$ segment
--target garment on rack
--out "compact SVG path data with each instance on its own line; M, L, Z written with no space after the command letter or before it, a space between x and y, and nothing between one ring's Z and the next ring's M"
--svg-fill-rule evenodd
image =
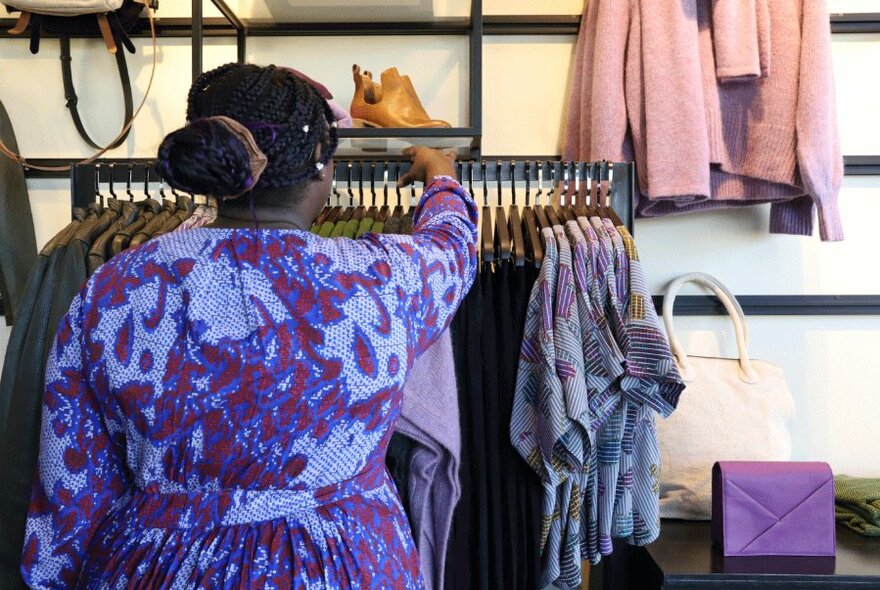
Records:
M78 577L113 587L133 583L141 571L155 572L158 587L185 579L203 587L258 587L295 572L301 584L319 587L420 587L417 557L407 523L384 468L383 457L399 408L405 368L439 336L467 289L474 272L475 206L457 183L439 178L426 190L412 237L368 236L369 245L355 241L326 241L296 230L199 229L167 235L105 263L75 299L62 325L47 370L40 474L29 513L23 568L26 581L34 586L58 579L69 583ZM255 246L254 230L268 243L245 260L237 254ZM263 294L255 307L247 297L228 297L235 290ZM340 303L327 308L314 293L337 294ZM285 292L300 310L311 300L311 311L291 316ZM346 315L363 303L378 311L355 317ZM258 274L239 272L242 263L262 269ZM309 269L321 268L320 276L308 276ZM175 391L187 394L184 406ZM137 336L151 330L151 339Z
M512 408L519 353L529 295L537 273L532 265L516 267L512 261L500 261L493 264L484 263L480 275L456 315L451 326L456 369L461 437L461 498L454 513L447 554L445 585L446 590L530 590L539 587L540 561L539 537L534 533L541 528L542 487L539 479L510 444L507 420Z
M4 156L0 156L0 296L3 304L0 310L5 316L8 326L14 322L19 305L24 305L22 294L25 289L31 267L37 262L37 248L33 221L23 168L19 164ZM18 151L14 130L5 107L0 101L0 140L13 151Z
M0 588L23 587L19 568L22 552L27 509L37 460L41 410L40 403L44 390L44 377L49 349L57 326L90 273L98 268L113 252L112 246L117 236L128 231L141 213L152 215L152 210L142 202L137 205L111 198L104 207L94 202L87 211L74 210L74 220L45 245L26 284L27 302L12 332L4 363L0 387L0 469L5 474L0 483Z
M63 295L58 279L64 270L66 245L58 244L50 252L44 249L30 275L27 287L29 310L22 308L22 320L30 314L30 321L18 321L13 326L13 331L4 361L3 374L0 390L7 411L0 438L0 470L3 474L0 497L0 586L7 588L23 587L19 570L25 532L25 522L35 470L40 424L40 403L49 348L54 337L54 329L66 309L57 302Z
M719 83L711 22L712 3L698 0L596 0L586 3L577 47L564 150L565 159L577 161L603 160L618 161L635 160L640 194L637 213L644 217L772 202L770 231L810 236L817 210L822 240L841 240L843 236L837 201L843 173L834 91L826 0L775 0L765 2L769 12L769 70L767 75L745 83ZM758 23L768 16L759 14Z
M409 451L406 484L407 490L400 493L408 499L408 513L420 559L422 575L426 589L442 589L443 585L447 543L453 514L461 493L459 479L459 457L461 449L461 434L459 428L458 404L451 336L446 329L435 342L416 360L403 386L401 416L396 425L396 431L416 443Z
M546 253L539 278L532 290L519 362L519 371L510 425L510 441L542 481L544 489L543 522L541 534L542 584L567 589L581 586L581 559L595 563L612 552L614 537L639 545L654 541L659 533L658 482L660 463L653 415L668 416L675 408L683 387L647 288L635 244L627 229L595 214L542 230Z

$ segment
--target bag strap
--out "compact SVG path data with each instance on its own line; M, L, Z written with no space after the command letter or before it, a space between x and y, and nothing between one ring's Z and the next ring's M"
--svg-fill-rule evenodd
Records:
M63 172L70 171L72 166L90 164L94 162L108 151L121 144L127 136L135 120L143 108L149 95L155 76L157 64L157 37L152 7L144 0L136 0L146 5L152 40L152 61L150 77L142 100L127 121L117 137L108 145L99 149L86 159L63 166L39 166L30 164L26 159L0 141L0 153L11 159L26 168L48 172Z
M679 366L680 373L686 382L693 379L687 356L674 331L673 318L674 301L682 286L687 283L695 283L712 290L720 301L733 321L739 353L739 361L740 367L739 378L746 383L758 383L759 377L752 367L748 351L748 343L747 328L744 314L740 305L733 294L716 278L705 273L688 273L674 280L667 288L663 304L663 317L666 330L672 352Z
M69 110L76 129L85 142L93 148L100 150L102 146L96 143L89 135L85 129L78 108L78 99L73 80L71 64L70 38L65 35L60 38L62 74L66 103L64 104ZM133 97L130 79L124 51L117 50L114 54L118 72L123 92L125 111L125 121L131 121L133 113ZM131 127L122 132L108 147L113 148L119 147L127 138Z

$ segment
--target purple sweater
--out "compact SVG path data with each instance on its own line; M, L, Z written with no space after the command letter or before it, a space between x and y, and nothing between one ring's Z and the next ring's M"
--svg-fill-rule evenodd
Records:
M591 0L586 6L578 42L564 153L568 160L636 160L640 194L639 214L645 217L772 202L771 232L807 235L813 232L813 214L817 209L822 240L843 239L837 201L843 170L837 125L826 0L775 0L755 4L756 21L741 19L751 27L739 40L725 46L712 36L739 30L729 21L711 26L713 9L723 8L700 0ZM730 48L753 34L758 34L756 46L762 75L744 82L732 82L716 70L716 54L730 56ZM766 24L769 11L769 40Z
M421 570L426 590L440 590L443 586L446 548L454 510L461 494L459 471L461 443L457 386L451 337L447 328L439 337L414 363L403 389L402 413L397 425L397 431L416 441L419 445L411 452L409 488L410 509L409 513L420 560Z

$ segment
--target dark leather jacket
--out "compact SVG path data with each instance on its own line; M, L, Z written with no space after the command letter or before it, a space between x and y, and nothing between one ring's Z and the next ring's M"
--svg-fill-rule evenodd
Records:
M14 320L29 273L36 260L37 250L33 221L24 174L20 165L0 154L0 296L2 296L2 311L6 317L7 324L11 325ZM12 150L18 149L13 129L5 108L0 102L0 139Z

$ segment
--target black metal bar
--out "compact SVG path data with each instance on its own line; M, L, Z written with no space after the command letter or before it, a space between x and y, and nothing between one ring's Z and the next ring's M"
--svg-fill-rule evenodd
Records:
M845 156L845 174L854 176L865 175L880 175L880 156L873 156L868 155L864 156Z
M577 35L579 31L580 15L546 15L540 16L518 15L494 15L484 17L484 35ZM830 16L830 24L832 33L880 33L880 13L862 13L842 14L838 13Z
M484 27L484 35L578 35L581 15L488 15L483 17Z
M462 35L470 32L471 24L469 18L449 18L431 21L407 22L293 22L247 21L248 36L354 36L443 35Z
M434 130L422 129L379 129L360 128L340 130L340 136L350 138L390 138L472 137L476 142L479 138L477 130L466 128L449 129L439 128ZM880 156L845 156L845 173L849 176L880 175ZM559 155L486 155L482 157L488 161L502 160L507 161L514 160L519 162L530 161L555 161L560 159ZM29 168L25 170L27 178L68 178L68 172L45 172ZM29 159L34 165L53 166L61 166L81 158L74 157L70 158ZM379 154L374 156L369 155L359 156L358 160L397 160L406 158L393 154ZM142 164L151 160L147 158L115 158L100 161L109 162Z
M736 296L746 315L761 316L831 316L880 315L880 295L762 295L758 296ZM726 310L716 297L710 296L677 296L674 307L674 315L697 316L727 315ZM654 303L658 313L662 313L663 296L654 296Z
M349 128L339 129L339 137L344 138L452 138L458 137L467 138L479 135L479 130L470 127L460 128L368 128Z
M237 31L242 31L246 29L245 25L234 12L226 3L225 0L211 0L214 5Z
M471 30L469 48L470 61L469 66L470 101L469 106L470 125L475 131L477 136L482 136L482 86L483 82L482 73L482 49L483 27L482 0L471 0ZM479 159L481 155L481 145L479 141L471 145L471 157Z
M876 33L880 32L880 13L835 13L830 16L832 33Z
M204 44L203 29L203 0L192 0L192 78L194 82L203 71L203 48Z
M242 64L246 63L247 45L247 34L245 30L237 30L237 59L238 63Z
M191 38L193 34L193 21L189 18L162 18L155 21L157 37L164 38ZM236 31L224 18L209 18L203 20L203 37L230 37L236 35ZM13 26L16 21L12 19L0 19L0 39L20 39L28 42L29 37L25 35L10 35L7 30ZM144 19L138 25L128 36L134 38L150 38L151 34L148 21ZM46 38L56 38L57 34L43 29L40 36ZM74 35L73 38L93 38L98 44L101 40L91 35Z

